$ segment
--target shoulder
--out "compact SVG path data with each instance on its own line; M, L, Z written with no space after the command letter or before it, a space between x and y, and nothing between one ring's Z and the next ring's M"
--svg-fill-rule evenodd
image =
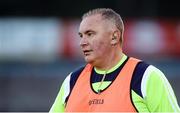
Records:
M69 80L70 84L70 87L71 91L76 82L79 76L85 67L85 66L86 65L82 66L77 69L70 74L70 82Z
M143 77L145 72L150 65L147 63L143 61L142 61L138 62L138 63L135 68L132 76L131 85L131 89L135 92L140 96L143 97L141 88L142 82Z
M142 81L142 87L141 87L142 89L143 97L146 97L147 93L146 95L147 90L154 89L154 87L166 87L164 86L169 85L169 82L162 71L156 67L152 65L150 65L146 70L143 76Z
M82 66L76 69L74 70L76 71L71 72L65 79L62 85L62 91L63 95L62 93L63 97L63 103L66 102L67 102L69 96L76 82L76 81L83 70L85 66Z
M69 74L65 79L63 83L63 85L65 88L69 87L71 91L73 87L74 86L76 81L81 73L85 67L85 65L80 67L79 67Z
M147 88L148 87L152 86L151 83L152 80L155 84L156 83L160 84L163 80L166 81L167 81L167 80L165 76L162 71L158 69L158 68L143 61L140 61L136 66L134 70L134 71L131 82L131 89L135 92L140 96L143 98L146 96L146 92Z
M156 67L152 65L149 65L145 72L143 76L143 81L141 82L150 82L151 80L155 82L158 81L158 82L162 81L167 80L164 74L161 70ZM148 83L144 84L144 85L148 85L146 84Z
M172 112L177 111L175 112L179 111L179 107L172 87L170 83L162 71L156 67L152 65L150 65L146 70L143 77L142 81L142 85L141 86L143 97L146 98L146 102L149 103L149 109L150 107L151 111L155 111L154 107L155 108L157 108L156 111L170 111Z
M72 81L70 82L76 81L76 80L79 76L83 70L85 66L80 66L82 67L79 67L70 73L69 74L65 79L63 85L65 82L69 82Z
M86 66L82 66L80 67L76 69L74 69L76 70L71 73L71 78L77 78L81 73L85 67Z

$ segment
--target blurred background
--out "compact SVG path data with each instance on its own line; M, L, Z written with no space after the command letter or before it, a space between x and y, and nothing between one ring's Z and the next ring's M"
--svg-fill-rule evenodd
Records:
M77 35L79 23L81 19L81 15L90 9L100 7L107 7L112 8L122 16L125 24L124 51L127 55L142 59L162 70L165 74L172 86L177 97L178 101L180 101L180 24L180 9L178 1L150 0L72 0L1 0L0 3L0 111L42 111L40 112L48 111L53 103L64 78L72 71L85 64L84 60L78 46L79 37Z

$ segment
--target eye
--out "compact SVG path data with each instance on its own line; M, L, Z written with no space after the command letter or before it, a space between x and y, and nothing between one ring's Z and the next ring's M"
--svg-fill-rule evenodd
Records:
M92 36L92 33L87 33L88 36Z
M91 37L95 35L95 33L93 32L88 32L87 35L89 37Z
M79 37L82 38L84 36L80 33L79 32Z

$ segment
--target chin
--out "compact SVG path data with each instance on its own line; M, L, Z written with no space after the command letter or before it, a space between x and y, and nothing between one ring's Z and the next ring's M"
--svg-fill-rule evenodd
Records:
M88 63L92 64L94 61L93 59L89 57L85 57L85 61Z

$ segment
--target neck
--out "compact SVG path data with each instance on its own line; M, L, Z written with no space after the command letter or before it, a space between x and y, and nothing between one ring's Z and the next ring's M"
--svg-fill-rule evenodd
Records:
M99 63L101 65L95 65L94 67L99 70L103 70L106 71L112 68L122 59L123 55L124 54L120 51L118 52L114 52L116 53L112 55L107 57L106 59L103 59L103 61Z

